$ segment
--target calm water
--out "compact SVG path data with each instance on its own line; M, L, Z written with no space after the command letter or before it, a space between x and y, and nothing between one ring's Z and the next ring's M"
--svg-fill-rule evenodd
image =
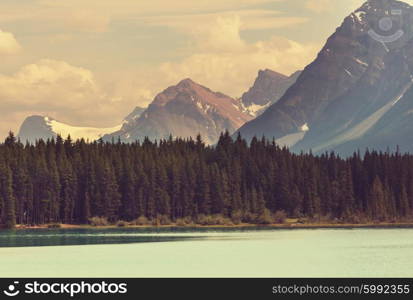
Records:
M197 229L126 229L40 230L0 231L0 277L7 277L390 277L413 277L413 229L295 230L251 229L246 230L224 229L219 230Z

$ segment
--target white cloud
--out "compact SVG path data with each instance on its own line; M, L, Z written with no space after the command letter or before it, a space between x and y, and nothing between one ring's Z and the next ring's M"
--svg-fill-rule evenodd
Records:
M21 46L20 45L17 41L12 33L6 32L0 30L0 55L16 54L17 53L21 50Z
M78 105L79 98L83 98L88 94L92 94L96 92L96 87L94 82L92 73L85 69L69 65L66 62L44 59L36 63L24 66L18 72L11 76L0 75L0 98L7 99L15 101L21 104L32 105L41 104L45 102L55 105L61 105L60 101L64 96L64 102L65 106Z

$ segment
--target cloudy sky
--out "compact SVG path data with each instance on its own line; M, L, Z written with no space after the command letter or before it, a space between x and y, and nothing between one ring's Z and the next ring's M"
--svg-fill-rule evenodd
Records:
M67 1L45 0L0 0L0 111L0 135L4 137L9 129L17 132L20 124L27 115L42 114L73 125L104 127L116 125L137 105L147 105L157 93L185 78L189 77L202 84L238 98L252 83L259 69L269 68L288 75L312 61L328 36L339 26L345 16L362 4L362 0L126 0L73 0Z

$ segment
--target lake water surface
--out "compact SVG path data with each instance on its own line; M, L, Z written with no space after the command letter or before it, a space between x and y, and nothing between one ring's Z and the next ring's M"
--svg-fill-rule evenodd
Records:
M413 277L413 229L305 229L287 230L263 228L233 229L190 229L164 228L156 229L134 228L122 229L67 229L0 231L0 277Z

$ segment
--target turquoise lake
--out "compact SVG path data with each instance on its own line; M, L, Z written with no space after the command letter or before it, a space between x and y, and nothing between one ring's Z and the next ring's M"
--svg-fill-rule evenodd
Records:
M263 228L234 229L164 228L154 229L140 228L125 228L121 229L45 229L9 231L0 231L0 277L413 277L413 229L297 229L291 230Z

